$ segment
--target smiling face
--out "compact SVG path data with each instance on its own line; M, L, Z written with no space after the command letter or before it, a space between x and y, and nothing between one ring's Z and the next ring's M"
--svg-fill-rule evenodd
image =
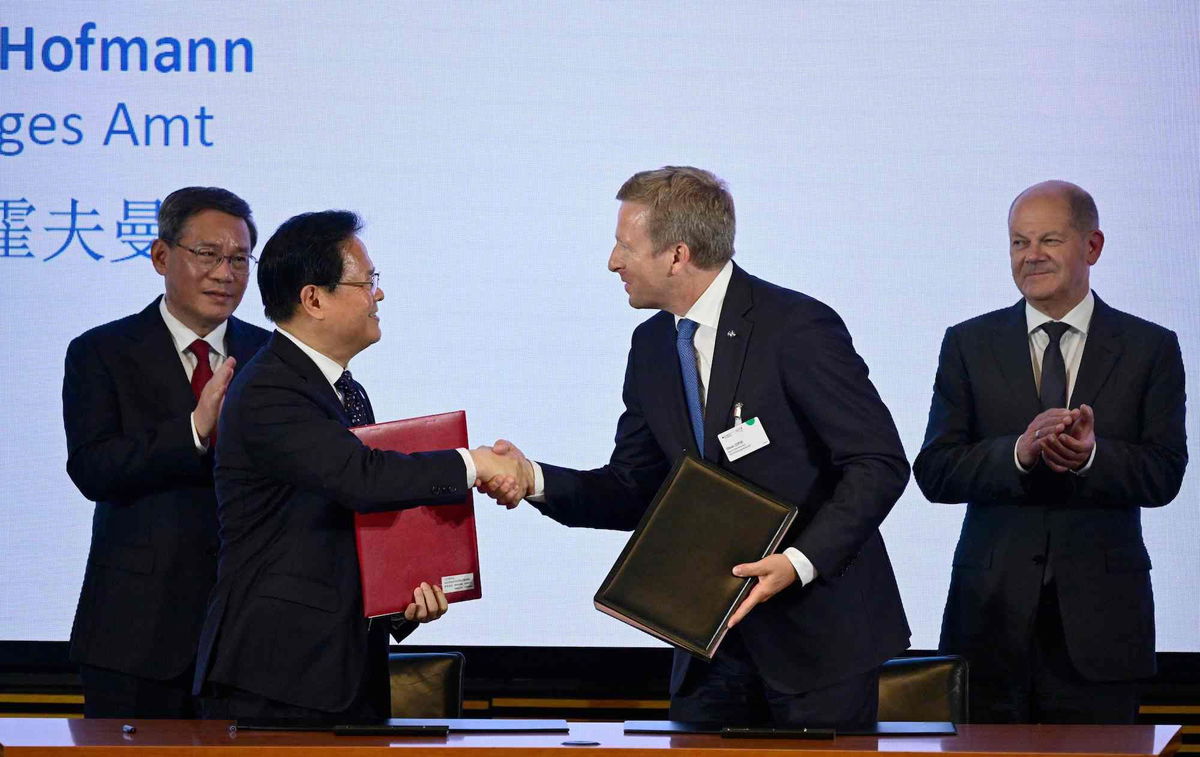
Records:
M630 305L635 308L667 308L671 298L670 275L674 258L667 250L655 250L646 228L649 210L648 206L631 202L622 202L619 209L615 235L616 241L608 262L608 269L618 274L625 285Z
M1103 236L1099 230L1081 231L1073 226L1070 204L1066 196L1058 191L1032 191L1018 198L1009 215L1010 264L1014 281L1026 300L1040 311L1054 318L1060 318L1086 297L1090 289L1089 271L1099 258L1103 244Z
M227 258L212 268L205 268L198 257L186 248L211 250L222 256L249 255L251 246L249 228L243 219L217 210L209 209L198 212L187 220L178 240L155 240L151 250L151 257L154 267L165 279L165 299L168 310L185 325L200 336L206 335L223 322L234 312L243 297L248 280L248 271L234 272Z
M343 244L342 252L343 268L341 281L355 283L338 285L332 294L328 295L329 321L338 350L347 360L381 339L381 328L377 305L385 298L381 287L372 294L369 286L353 285L370 281L375 268L363 243L356 235Z

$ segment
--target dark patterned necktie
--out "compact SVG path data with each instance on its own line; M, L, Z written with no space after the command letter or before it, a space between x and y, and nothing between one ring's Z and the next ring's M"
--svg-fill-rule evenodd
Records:
M1041 373L1040 397L1043 410L1067 407L1067 380L1065 362L1060 343L1061 338L1071 328L1068 324L1060 322L1047 322L1040 327L1049 337L1049 342L1043 354Z
M693 338L699 323L686 319L681 319L678 324L677 345L686 402L699 457L704 457L704 448L703 413L700 392L700 382Z
M350 421L350 426L355 427L375 423L372 409L364 388L354 379L349 371L344 371L334 385L343 396L343 404Z

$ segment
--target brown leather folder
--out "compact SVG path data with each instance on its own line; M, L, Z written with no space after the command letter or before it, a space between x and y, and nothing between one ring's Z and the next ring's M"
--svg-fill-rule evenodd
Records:
M689 455L678 460L595 596L596 608L704 660L711 660L726 632L727 621L750 588L750 579L733 576L731 570L736 564L756 561L775 552L798 510L731 474Z

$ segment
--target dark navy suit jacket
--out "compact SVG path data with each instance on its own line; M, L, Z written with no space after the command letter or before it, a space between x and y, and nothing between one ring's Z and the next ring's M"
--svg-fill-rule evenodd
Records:
M705 413L703 457L799 507L799 517L782 544L802 551L817 569L817 579L803 588L798 582L755 609L739 624L743 639L763 678L782 691L801 692L818 688L872 668L908 647L909 631L894 576L878 527L906 486L909 468L892 419L877 393L841 319L831 308L809 297L757 279L735 265L720 316ZM633 530L676 459L686 451L697 453L684 398L673 315L662 311L641 324L633 334L623 393L624 404L609 465L592 471L576 471L543 464L546 502L534 506L565 525ZM730 463L715 436L733 425L733 403L743 402L745 418L759 417L771 441L770 445ZM670 691L678 691L692 658L676 651Z
M1116 680L1148 676L1155 671L1155 638L1149 558L1141 536L1140 507L1167 505L1179 491L1186 463L1184 372L1177 336L1167 329L1111 308L1097 297L1070 406L1089 405L1095 409L1097 447L1092 465L1086 476L1054 473L1042 465L1023 476L1014 464L1014 444L1029 422L1041 411L1029 351L1024 301L949 328L943 341L924 445L914 464L915 478L930 502L967 503L942 625L941 650L969 657L974 677L1027 666L1032 625L1047 560L1054 576L1068 650L1077 670L1091 680Z
M141 312L92 329L72 341L67 350L63 388L63 410L68 449L67 472L80 491L95 502L90 552L71 636L71 660L146 678L165 680L181 674L193 663L207 596L216 578L217 527L211 453L202 455L195 449L190 418L196 400L156 300ZM226 334L227 349L242 366L267 339L267 331L230 317Z
M240 369L228 391L221 414L215 474L220 528L219 579L210 599L199 648L195 690L199 695L205 681L223 684L284 703L329 712L346 710L365 687L363 675L386 673L387 623L371 623L364 617L352 513L401 509L410 505L461 502L467 487L464 460L453 450L409 455L368 449L348 430L349 420L336 393L314 362L287 337L276 332L256 357Z

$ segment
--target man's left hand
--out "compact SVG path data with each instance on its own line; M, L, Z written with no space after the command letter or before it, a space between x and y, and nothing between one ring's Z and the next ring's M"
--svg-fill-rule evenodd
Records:
M793 583L797 578L796 569L788 558L781 554L774 554L756 562L736 565L733 569L733 575L741 577L757 577L754 587L729 620L728 627L733 628L756 605L769 599Z
M1078 416L1065 432L1048 436L1042 440L1042 456L1048 467L1055 472L1062 473L1070 470L1077 471L1083 468L1090 458L1095 445L1095 421L1093 409L1087 405L1081 405L1076 412Z
M441 617L448 610L448 603L441 587L437 585L431 586L427 583L423 583L413 591L414 602L409 604L404 613L405 620L421 623L431 622Z

